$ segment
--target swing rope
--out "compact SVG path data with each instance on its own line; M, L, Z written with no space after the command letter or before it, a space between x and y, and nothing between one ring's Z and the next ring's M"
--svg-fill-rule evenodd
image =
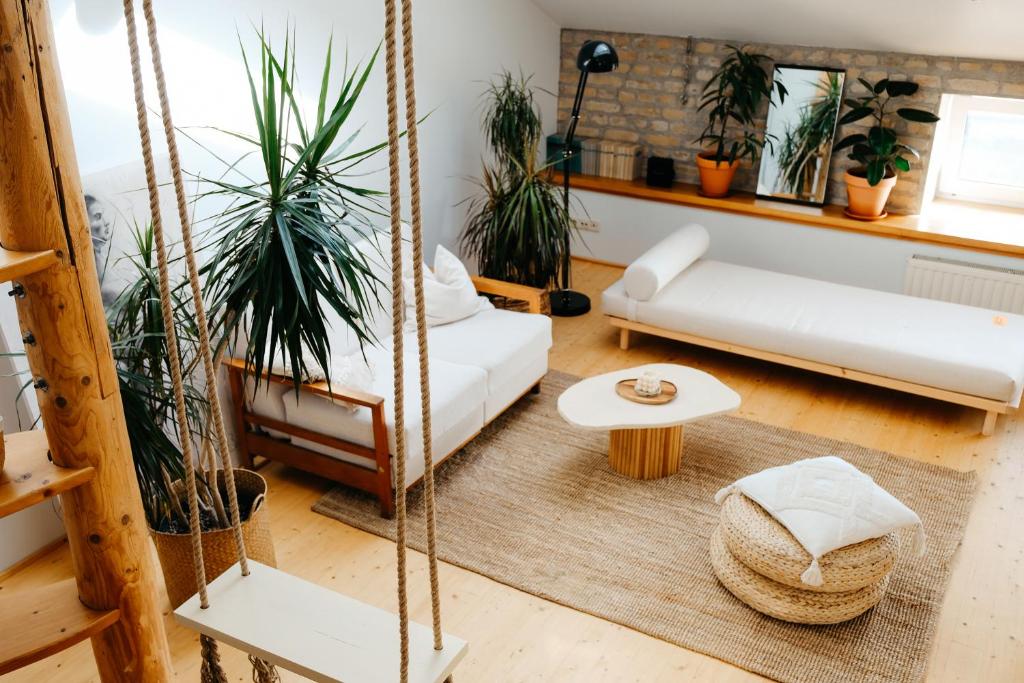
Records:
M398 74L396 0L385 0L385 44L387 95L392 268L393 346L396 447L396 520L397 574L401 651L400 682L408 681L408 613L406 576L407 514L405 477L407 452L404 435L404 349L403 326L399 313L404 307L402 261L398 96ZM443 648L436 541L436 515L432 450L427 332L423 283L422 219L413 45L412 0L402 0L401 11L405 100L405 120L408 139L412 229L412 264L415 299L424 471L425 513L434 643L435 651Z
M400 637L400 681L407 683L409 667L406 468L404 372L403 298L398 98L396 0L385 0L385 20L392 273L393 343L396 461L397 566ZM187 417L180 355L174 319L167 250L159 203L159 191L148 123L133 0L123 0L131 63L137 119L145 169L158 264L160 301L185 470L193 562L201 608L209 608L202 542L192 436ZM412 249L424 461L425 521L427 538L434 646L437 651L443 648L436 542L436 514L432 449L428 355L423 284L422 221L412 26L412 0L402 0L401 15L412 218ZM216 370L221 358L214 358L193 244L190 218L151 0L142 1L176 199L189 282L193 299L208 400L228 496L230 519L242 576L249 574L231 458L217 389ZM216 642L204 634L200 636L203 658L202 681L213 683L228 680L220 666ZM251 655L256 681L277 681L277 674L272 665Z

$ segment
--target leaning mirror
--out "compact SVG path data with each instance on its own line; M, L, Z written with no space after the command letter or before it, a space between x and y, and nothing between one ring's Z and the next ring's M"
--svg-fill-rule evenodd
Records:
M756 196L816 206L824 205L828 181L830 161L845 79L845 70L789 65L775 65L774 80L783 84L787 92L784 102L775 101L769 109L766 127L766 144L762 155Z

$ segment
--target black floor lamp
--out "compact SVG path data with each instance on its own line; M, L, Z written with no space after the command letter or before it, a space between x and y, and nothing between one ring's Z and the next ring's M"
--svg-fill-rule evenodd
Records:
M569 213L570 165L573 154L572 145L578 121L585 88L589 74L610 72L618 66L618 57L614 48L606 42L594 40L585 42L577 55L577 66L580 71L578 85L564 142L562 161L565 211ZM563 258L562 279L562 288L551 295L551 310L553 315L568 317L586 314L591 308L590 299L585 295L570 289L570 253L571 231L566 233Z

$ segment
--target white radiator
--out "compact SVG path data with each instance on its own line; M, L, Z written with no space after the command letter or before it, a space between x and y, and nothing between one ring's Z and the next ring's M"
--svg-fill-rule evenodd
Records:
M987 266L962 261L917 255L908 258L904 281L904 293L915 296L946 301L1006 312L1024 314L1024 270Z

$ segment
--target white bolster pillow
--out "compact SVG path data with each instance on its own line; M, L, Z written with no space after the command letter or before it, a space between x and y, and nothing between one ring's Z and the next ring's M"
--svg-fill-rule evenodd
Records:
M709 234L703 226L692 223L677 230L651 248L637 259L626 269L623 280L627 296L640 301L647 301L654 297L661 289L706 252L709 245Z

